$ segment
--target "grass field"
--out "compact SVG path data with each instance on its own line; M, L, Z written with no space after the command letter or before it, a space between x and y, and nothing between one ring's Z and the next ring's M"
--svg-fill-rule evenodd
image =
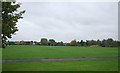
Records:
M2 48L0 48L0 60L2 60ZM2 63L0 63L0 73L2 70Z
M114 57L118 56L118 48L99 47L82 47L62 46L56 46L52 47L46 46L16 46L11 45L13 46L8 46L4 49L3 50L3 59L26 59L43 58L71 58L88 57ZM116 60L91 60L93 61L87 60L83 60L85 61L67 61L49 62L26 62L8 63L3 63L3 68L2 66L3 71L118 71L118 61Z
M70 61L54 62L36 62L20 63L2 63L4 64L3 67L3 71L118 71L118 64L117 60L113 60L109 61Z
M79 47L63 46L57 46L53 47L45 46L8 46L4 49L3 50L3 59L23 59L38 58L70 58L85 57L111 57L118 56L118 48L114 48L100 47Z

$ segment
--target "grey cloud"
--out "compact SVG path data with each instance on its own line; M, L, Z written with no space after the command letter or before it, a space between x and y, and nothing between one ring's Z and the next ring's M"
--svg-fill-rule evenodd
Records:
M27 10L25 11L27 12L23 15L24 19L19 21L18 24L19 31L13 37L13 38L9 40L40 40L40 38L44 37L49 38L53 38L57 40L58 41L62 41L60 40L67 42L74 39L79 40L84 39L82 40L91 39L102 39L112 37L110 38L116 39L118 38L117 33L118 35L118 25L117 21L118 19L117 3L111 2L103 2L98 3L92 2L82 2L84 3L78 2L64 3L46 2L48 3L42 2L37 2L39 3L33 2L29 3L29 2L27 3L22 3L22 6L20 10L23 9Z

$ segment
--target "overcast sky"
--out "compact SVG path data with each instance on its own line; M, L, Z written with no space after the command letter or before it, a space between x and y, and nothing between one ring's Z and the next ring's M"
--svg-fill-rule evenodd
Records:
M23 2L21 6L21 10L26 10L26 12L23 16L24 18L20 20L19 21L17 26L19 30L18 33L17 31L15 36L14 34L12 39L9 40L34 40L38 41L42 38L46 38L50 39L52 38L56 40L56 41L60 41L69 42L74 39L78 41L81 40L100 39L100 40L109 38L118 39L118 6L117 2Z

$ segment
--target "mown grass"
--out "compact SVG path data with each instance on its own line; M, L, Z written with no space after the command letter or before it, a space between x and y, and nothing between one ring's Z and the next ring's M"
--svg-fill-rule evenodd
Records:
M39 58L70 58L85 57L111 57L118 56L118 48L102 47L85 47L75 46L77 47L69 46L56 46L52 47L46 46L23 46L13 45L11 46L7 46L4 50L3 48L2 54L2 58L5 59L24 59Z
M52 47L46 46L27 46L11 45L12 46L7 46L6 48L2 50L2 58L5 59L23 59L46 58L69 58L86 57L114 57L118 56L118 48L102 47L82 47L78 46L74 47L70 46L56 46ZM29 62L7 63L3 63L2 68L3 71L118 71L118 61L116 60L91 60L82 61L68 61L50 62Z
M2 48L0 48L0 60L2 60ZM0 73L2 70L2 63L0 63Z
M70 61L54 62L30 62L26 63L28 62L24 63L3 63L3 68L2 66L3 71L118 71L118 62L117 60L113 60L109 61L108 60L106 61L102 60L104 61Z

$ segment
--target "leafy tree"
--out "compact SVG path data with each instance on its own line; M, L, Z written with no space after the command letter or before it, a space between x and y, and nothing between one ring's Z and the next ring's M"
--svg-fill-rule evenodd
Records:
M55 46L56 44L55 40L53 39L49 39L49 45L51 46Z
M71 46L77 46L77 44L76 40L72 40L70 43Z
M97 42L95 40L91 40L90 43L90 45L97 45Z
M61 40L61 42L57 42L57 46L64 46L64 44Z
M86 46L89 46L90 44L88 40L86 40L85 44L86 42Z
M8 38L12 38L12 35L15 34L16 31L18 31L18 28L15 26L18 24L15 24L19 21L17 20L23 18L22 15L24 13L25 13L24 9L23 11L18 11L18 8L20 8L20 4L19 4L16 2L2 2L2 36L1 34L2 38L2 46L4 49L6 45L6 41Z
M96 43L98 43L96 44L100 46L101 42L99 39L98 39Z
M114 43L113 39L112 38L108 38L106 41L107 43L107 47L112 47Z
M80 43L82 47L83 45L84 47L84 43L85 43L82 39Z
M110 38L106 39L108 40L103 39L105 40L102 40L101 46L104 47L115 47L117 44L117 42Z
M101 42L100 46L105 47L105 43L107 43L105 41L107 40L103 39Z
M48 45L48 41L47 38L42 38L40 42L41 42L41 45Z
M77 46L81 46L80 42L78 40L77 45Z

